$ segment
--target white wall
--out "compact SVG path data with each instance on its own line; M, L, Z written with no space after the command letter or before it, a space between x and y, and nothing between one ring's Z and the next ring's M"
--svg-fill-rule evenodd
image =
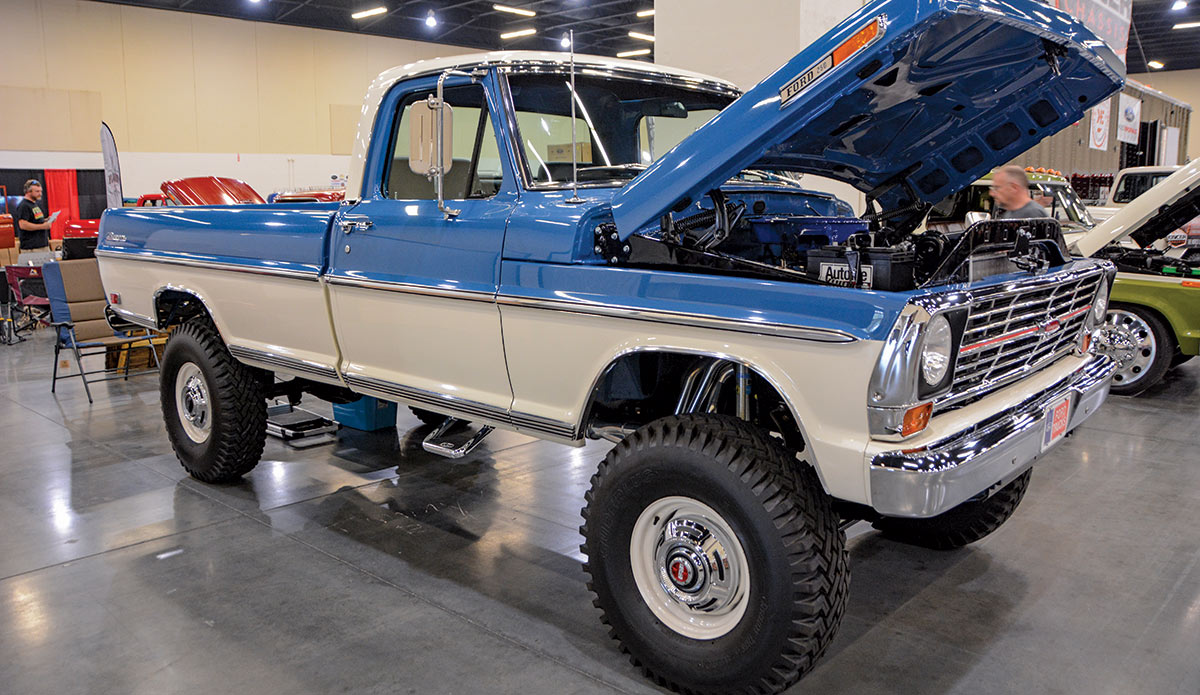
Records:
M655 0L655 63L694 70L732 81L744 90L752 87L865 3L860 0L756 0L752 4L732 3L727 0ZM808 175L803 182L811 188L830 192L847 201L861 214L864 204L863 195L848 185Z
M1183 70L1137 74L1130 74L1129 77L1190 105L1195 109L1200 108L1200 69ZM1200 159L1200 135L1189 131L1187 155L1190 160Z

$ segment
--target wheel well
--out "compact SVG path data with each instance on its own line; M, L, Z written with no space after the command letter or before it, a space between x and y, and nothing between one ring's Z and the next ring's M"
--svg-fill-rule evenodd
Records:
M790 405L773 383L751 366L730 357L659 351L639 351L624 355L613 361L598 378L585 407L582 432L589 437L617 440L633 430L661 417L688 412L719 413L739 416L768 432L778 434L793 450L800 451L805 448L802 430Z
M161 289L155 295L154 301L155 319L159 329L165 329L171 326L180 324L198 316L206 316L211 320L212 316L203 302L197 295L186 290L172 289Z

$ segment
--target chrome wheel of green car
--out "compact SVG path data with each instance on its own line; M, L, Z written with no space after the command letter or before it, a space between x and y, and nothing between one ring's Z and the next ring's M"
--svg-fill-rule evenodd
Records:
M1156 316L1142 309L1128 305L1110 308L1102 330L1109 332L1111 338L1123 344L1123 349L1112 355L1118 362L1118 367L1112 382L1112 392L1126 395L1136 393L1157 382L1169 366L1170 358L1173 350L1168 333Z

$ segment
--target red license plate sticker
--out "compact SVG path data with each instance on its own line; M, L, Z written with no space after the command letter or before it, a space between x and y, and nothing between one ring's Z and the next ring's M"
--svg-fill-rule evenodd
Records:
M1044 450L1056 443L1064 437L1068 429L1070 414L1071 396L1065 396L1060 400L1048 406L1045 412L1045 431L1042 448Z

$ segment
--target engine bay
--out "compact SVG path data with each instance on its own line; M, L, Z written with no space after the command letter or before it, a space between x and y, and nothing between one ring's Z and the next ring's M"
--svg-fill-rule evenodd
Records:
M788 201L777 192L746 191L734 193L714 191L709 194L710 205L663 216L657 229L643 230L623 242L616 241L615 227L601 225L596 232L596 251L611 263L750 275L844 287L885 291L906 291L925 286L979 280L1004 273L1034 271L1065 263L1069 255L1058 224L1055 220L987 220L957 232L929 231L905 234L886 225L887 214L855 217L847 204L833 196L798 190Z
M1200 247L1169 248L1165 250L1153 248L1132 248L1116 244L1101 249L1095 256L1113 262L1120 272L1183 278L1200 278Z

